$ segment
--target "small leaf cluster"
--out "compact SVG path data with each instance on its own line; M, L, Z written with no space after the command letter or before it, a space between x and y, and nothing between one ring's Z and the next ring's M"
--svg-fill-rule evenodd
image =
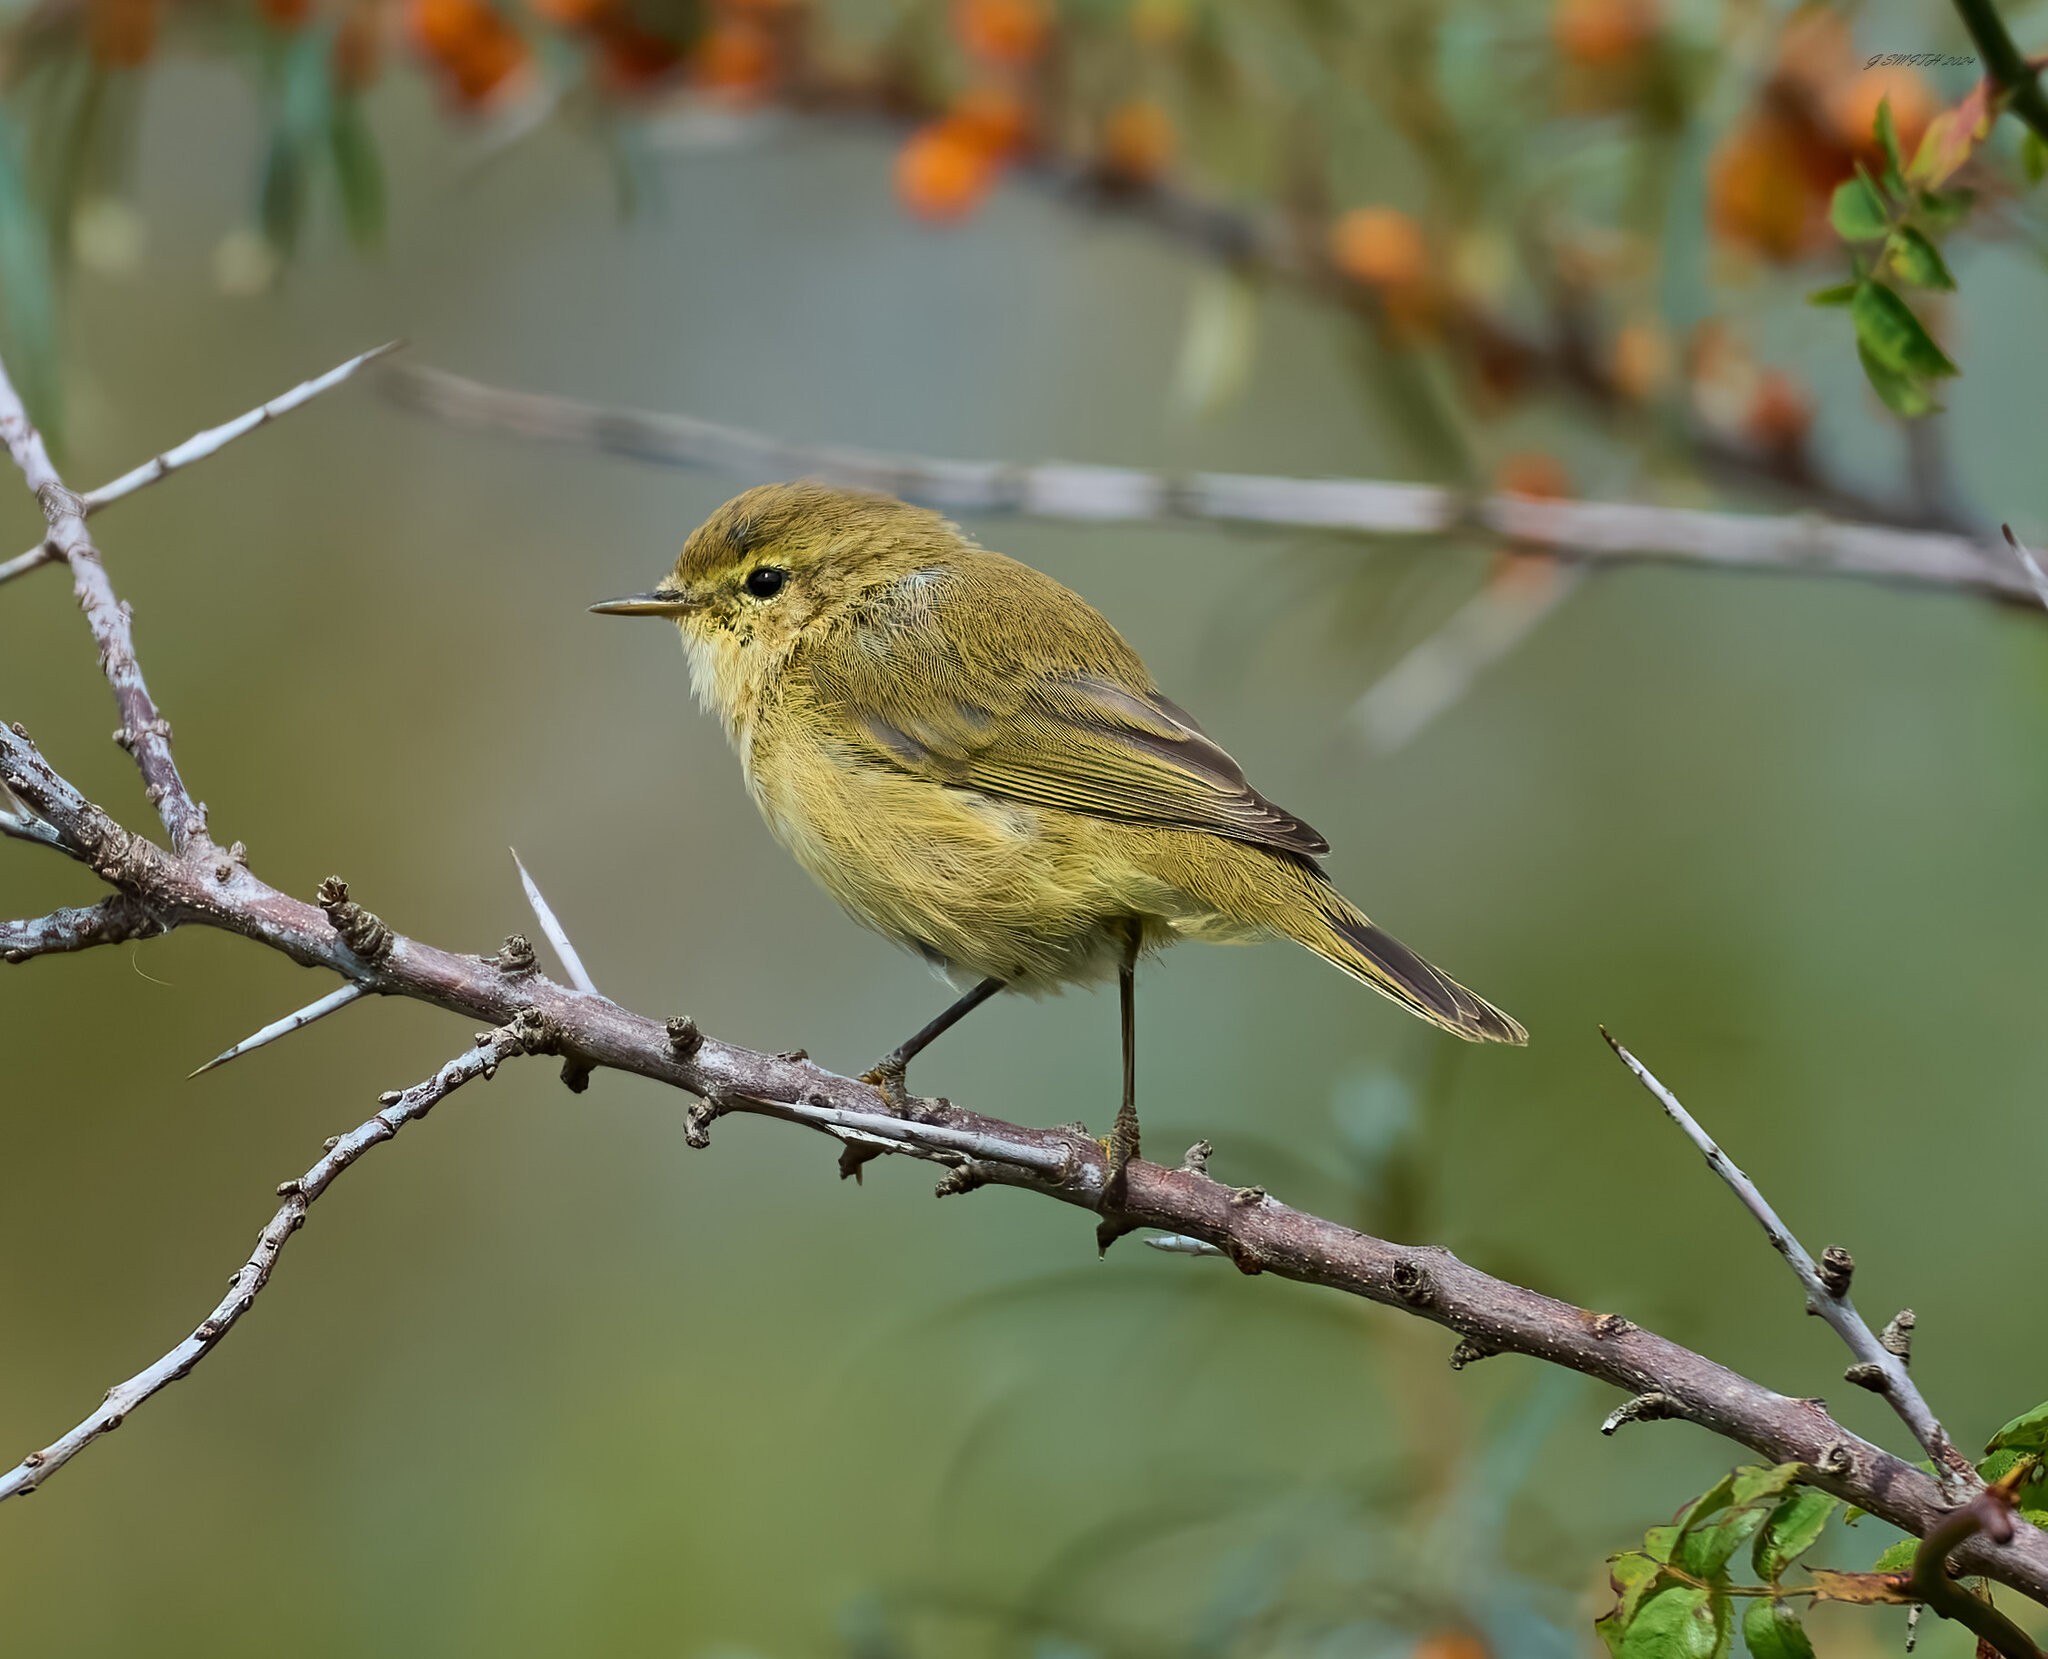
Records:
M1932 383L1960 373L1888 277L1907 287L1934 292L1954 291L1956 284L1936 240L1966 214L1974 198L1965 188L1939 189L1918 180L1935 175L1929 140L1923 142L1910 167L1903 166L1888 101L1879 105L1874 129L1885 162L1882 177L1874 180L1862 166L1834 191L1829 219L1838 235L1851 244L1877 244L1874 255L1854 254L1851 280L1810 294L1809 304L1848 309L1854 327L1859 358L1872 388L1892 412L1908 419L1938 411Z
M1610 1557L1609 1569L1618 1604L1595 1625L1614 1659L1721 1659L1732 1652L1736 1599L1748 1600L1740 1621L1745 1642L1755 1659L1810 1659L1814 1651L1789 1597L1812 1595L1809 1587L1784 1585L1785 1573L1817 1542L1840 1500L1800 1482L1805 1466L1793 1464L1738 1467L1686 1507L1671 1525L1649 1529L1640 1548ZM1758 1584L1738 1584L1730 1577L1730 1564L1746 1544Z
M2048 1401L2008 1421L1987 1443L1987 1455L1976 1465L1978 1474L1988 1484L2014 1480L2021 1518L2038 1527L2048 1528ZM1901 1572L1910 1568L1920 1540L1909 1537L1894 1542L1880 1554L1872 1569L1877 1572Z

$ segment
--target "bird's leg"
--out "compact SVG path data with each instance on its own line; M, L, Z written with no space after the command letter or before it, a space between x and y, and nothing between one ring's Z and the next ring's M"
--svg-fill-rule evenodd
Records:
M1134 918L1129 921L1124 958L1120 966L1119 979L1123 1070L1121 1103L1106 1145L1109 1163L1101 1207L1105 1210L1120 1209L1125 1196L1129 1163L1140 1152L1140 1128L1135 1103L1135 972L1141 940L1141 923Z
M1005 980L991 977L983 980L947 1007L942 1012L862 1075L860 1080L878 1088L899 1115L911 1116L906 1081L907 1063L967 1014L1005 987Z

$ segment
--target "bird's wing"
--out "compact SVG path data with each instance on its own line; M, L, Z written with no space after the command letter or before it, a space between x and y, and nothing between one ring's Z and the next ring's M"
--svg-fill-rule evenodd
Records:
M1025 566L984 554L983 580L969 585L948 574L921 572L804 654L800 666L820 707L876 761L937 782L1032 804L1112 819L1201 831L1307 856L1329 850L1320 833L1252 790L1236 761L1153 686L1141 662L1104 619L1069 590Z

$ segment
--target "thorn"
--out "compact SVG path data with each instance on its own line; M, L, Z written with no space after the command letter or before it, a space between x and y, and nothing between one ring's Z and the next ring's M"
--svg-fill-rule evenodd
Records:
M308 1025L344 1007L366 994L368 987L351 981L294 1013L266 1026L189 1073L189 1078L195 1078Z
M1221 1257L1229 1254L1219 1247L1189 1235L1168 1233L1148 1236L1141 1241L1147 1246L1165 1253L1201 1257Z
M1600 1425L1600 1432L1609 1437L1627 1423L1671 1418L1682 1415L1679 1405L1670 1395L1657 1391L1649 1391L1633 1397L1614 1409Z
M576 989L597 996L597 988L562 926L514 849L509 849L529 903L543 932L556 952Z

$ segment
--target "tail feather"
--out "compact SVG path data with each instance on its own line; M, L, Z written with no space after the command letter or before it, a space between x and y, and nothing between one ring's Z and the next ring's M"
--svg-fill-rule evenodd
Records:
M1524 1044L1528 1033L1518 1022L1454 980L1380 928L1331 889L1312 912L1299 916L1299 929L1291 925L1286 930L1302 944L1353 977L1372 987L1418 1016L1466 1040Z

